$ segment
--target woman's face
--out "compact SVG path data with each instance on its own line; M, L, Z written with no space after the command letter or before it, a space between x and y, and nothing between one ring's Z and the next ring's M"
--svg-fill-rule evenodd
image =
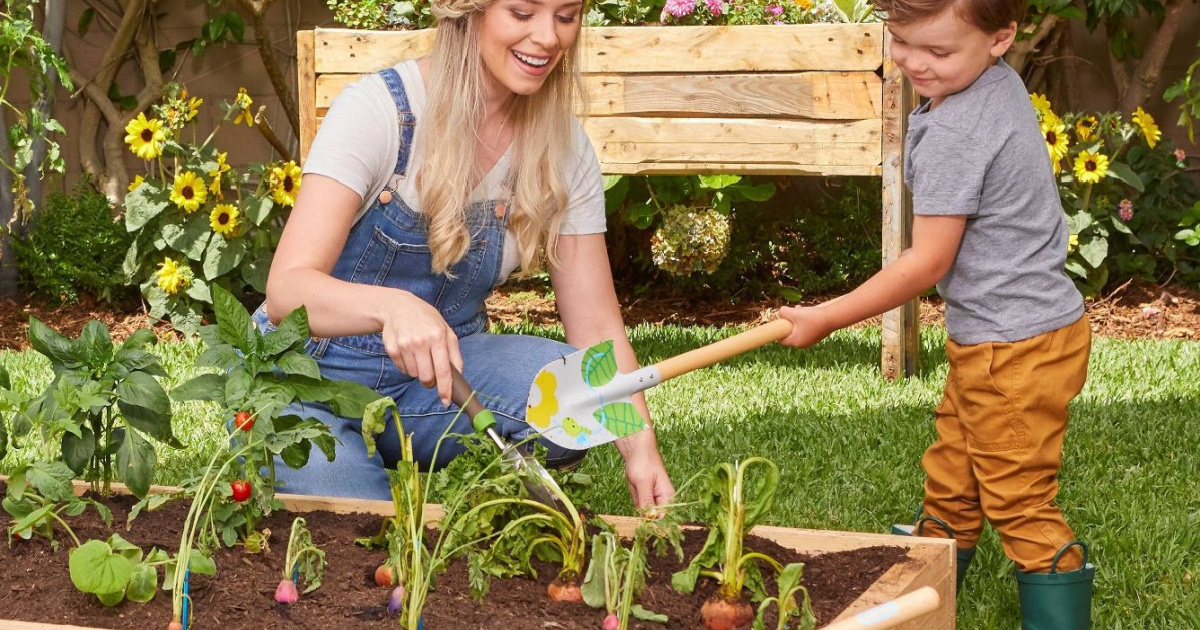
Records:
M484 10L479 36L479 44L493 97L504 97L509 94L530 95L538 91L547 77L566 52L573 46L580 33L583 5L582 0L497 0Z

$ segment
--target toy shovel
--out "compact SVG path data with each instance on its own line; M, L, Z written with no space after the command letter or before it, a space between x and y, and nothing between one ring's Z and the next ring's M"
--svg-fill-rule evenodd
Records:
M609 340L551 362L543 367L536 377L529 393L526 421L550 441L565 448L579 450L594 447L633 434L646 428L645 421L630 400L630 396L680 375L721 361L786 337L792 330L792 323L779 319L728 338L629 373L618 372L613 342Z
M885 603L824 627L820 630L883 630L917 618L936 610L940 602L939 594L932 587L926 586Z
M542 464L532 457L522 454L514 445L510 444L495 431L496 422L491 411L485 408L459 370L451 365L452 377L451 401L461 408L471 421L475 430L486 434L500 450L505 464L520 473L521 479L532 498L540 503L560 511L566 511L558 497L563 493L557 484Z

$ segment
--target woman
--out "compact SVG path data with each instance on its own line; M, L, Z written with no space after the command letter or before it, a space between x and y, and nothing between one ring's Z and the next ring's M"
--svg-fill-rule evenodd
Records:
M572 110L581 83L576 57L584 6L580 0L433 0L433 12L440 22L434 51L427 57L403 63L348 87L329 110L305 163L302 187L276 253L258 323L268 328L301 304L307 308L313 338L307 346L327 377L361 382L396 400L406 431L414 434L415 457L425 466L442 467L457 451L447 440L433 463L433 446L448 424L457 421L452 432L469 432L469 422L450 405L450 366L458 367L497 416L500 433L515 442L533 435L524 418L526 397L535 374L545 363L604 339L616 339L621 370L637 368L616 300L604 239L605 219L602 179L596 156ZM308 405L302 412L325 420L341 443L334 463L314 457L302 471L280 470L287 492L388 499L385 465L392 466L400 451L393 427L383 433L379 446L383 456L367 459L357 420L334 417L325 407ZM485 300L516 268L527 274L548 267L569 346L537 337L487 334ZM668 502L674 493L652 429L618 441L634 506L643 508ZM583 454L550 445L548 464L559 467L579 460ZM643 398L635 401L643 417L649 417Z

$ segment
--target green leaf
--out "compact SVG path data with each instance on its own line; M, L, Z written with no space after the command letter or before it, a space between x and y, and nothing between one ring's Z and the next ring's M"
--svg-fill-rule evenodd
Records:
M331 394L326 401L337 416L349 418L365 417L366 413L372 413L368 407L373 404L377 405L382 404L379 400L390 401L392 399L381 397L379 393L367 386L351 381L331 381L328 386ZM394 401L390 404L394 409Z
M639 229L647 229L652 223L657 214L657 210L653 206L644 202L631 205L626 211L625 220L630 224Z
M595 419L599 422L609 431L618 437L624 437L645 429L645 421L632 403L624 402L606 404L594 412Z
M772 198L775 194L776 190L774 184L770 183L767 183L756 186L738 186L733 189L747 200L758 202L764 202Z
M266 334L264 338L264 353L268 356L275 356L288 349L303 350L304 344L309 336L309 324L305 307L301 306L285 316L276 329Z
M608 580L606 562L608 545L611 534L600 533L593 537L590 559L583 582L580 586L581 593L585 603L594 608L605 608L607 604L606 597L607 593L606 582Z
M144 432L157 440L171 445L177 448L183 448L172 433L170 401L158 380L148 374L141 372L133 372L120 383L115 390L118 397L118 406L122 414L132 427Z
M266 219L270 216L270 213L274 206L274 200L269 196L263 197L253 197L243 203L242 211L245 217L257 226L261 226Z
M119 603L119 599L114 602L110 599L113 594L124 594L132 575L132 567L130 562L122 556L113 552L109 545L100 540L90 540L69 553L69 569L71 580L81 592L106 596L101 602L111 606Z
M741 181L741 176L730 174L719 174L715 175L702 175L698 176L700 186L703 188L718 190L734 185Z
M738 474L745 477L747 472L757 468L762 470L761 475L755 477L749 482L743 481L743 501L745 506L744 531L748 531L768 513L771 507L778 488L780 475L778 468L772 461L762 457L750 457L738 463Z
M0 416L0 462L6 457L8 450L8 435L6 421Z
M199 375L172 389L169 396L176 401L183 401L196 400L221 402L224 397L227 374L205 374Z
M247 355L254 353L257 343L258 333L253 325L250 315L237 299L231 293L216 285L213 290L213 301L220 337L225 342L237 348Z
M206 279L212 280L228 273L240 264L246 253L245 241L241 239L229 241L219 235L211 239L204 255L203 269Z
M96 439L91 429L85 426L81 428L80 437L68 432L62 436L61 450L64 461L76 475L83 473L95 452L96 446Z
M1068 215L1067 221L1070 234L1080 234L1094 223L1094 219L1090 213L1086 211L1080 211L1072 215Z
M367 450L368 457L373 457L376 449L375 435L383 432L386 428L387 411L391 411L399 422L398 409L394 400L390 397L381 397L372 390L376 400L366 405L362 416L361 431Z
M74 475L73 471L63 462L36 462L24 471L24 480L42 496L51 502L62 502L75 498L72 482ZM10 478L10 493L15 482Z
M633 604L630 610L630 614L636 619L661 623L668 623L669 619L667 615L648 611L639 604Z
M210 290L210 285L203 279L196 277L188 285L185 290L185 294L193 299L206 303L211 303L212 297ZM178 326L180 323L177 318L172 317L174 323Z
M201 213L197 213L181 224L173 223L164 224L161 229L161 235L165 243L172 249L182 253L190 260L201 261L213 235L207 217Z
M118 465L121 471L122 478L133 494L139 498L145 497L152 482L157 458L154 447L134 430L128 430L118 452Z
M78 35L82 38L86 37L89 28L94 18L96 12L94 8L90 7L84 10L80 16L77 27Z
M1133 171L1128 165L1122 162L1112 162L1106 175L1117 179L1127 184L1139 193L1144 191L1144 184L1140 176Z
M126 540L117 533L113 533L108 540L107 543L113 551L128 559L133 564L141 563L143 556L143 552L139 547Z
M168 207L169 203L164 192L147 182L125 196L125 222L127 231L132 232L139 230L160 214Z
M251 260L242 265L242 275L245 282L253 288L256 292L261 294L266 292L266 284L272 259L269 252Z
M92 320L85 325L78 342L78 351L82 354L82 358L89 364L95 366L101 365L113 357L113 344L106 326L98 320Z
M1108 242L1106 238L1101 237L1097 237L1080 244L1079 251L1080 255L1094 268L1099 269L1103 264L1108 254Z
M581 376L583 380L589 387L598 388L612 381L616 375L618 369L615 355L614 344L613 340L607 340L590 347L585 352L581 365Z
M156 568L148 564L139 563L133 568L128 586L125 593L125 599L140 603L146 603L154 599L158 586L158 574Z
M276 364L283 373L290 375L298 375L316 379L321 378L319 368L317 363L312 357L301 351L292 350L282 355L276 360Z
M38 352L49 358L56 373L64 369L74 369L83 366L83 359L79 355L75 345L71 340L48 327L35 317L30 316L28 334L31 346Z

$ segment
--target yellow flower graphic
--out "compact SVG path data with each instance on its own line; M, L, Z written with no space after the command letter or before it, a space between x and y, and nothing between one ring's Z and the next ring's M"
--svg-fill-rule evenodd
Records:
M142 185L144 182L144 177L141 175L137 175L132 182L128 185L128 191L132 192Z
M540 402L536 405L531 405L527 407L526 421L536 427L545 428L549 427L551 419L559 411L559 407L556 395L557 379L552 372L541 372L536 377L534 383L540 393Z
M1132 116L1133 123L1138 127L1145 138L1149 147L1153 148L1161 138L1161 131L1150 114L1146 112L1139 106L1135 111Z
M1070 234L1068 242L1068 254L1072 253L1079 245L1079 238L1077 234Z
M141 159L146 160L151 160L161 155L162 151L162 146L166 139L166 133L162 121L157 119L147 119L144 113L139 113L137 117L129 122L125 128L126 134L125 141L130 147L131 151Z
M1082 151L1076 158L1074 164L1074 172L1079 183L1093 184L1097 183L1106 176L1108 170L1109 160L1105 155L1097 153L1092 153L1088 151Z
M235 98L234 107L240 111L234 121L235 125L239 124L244 120L248 127L253 126L253 117L250 111L253 101L247 92L245 87L239 88L238 94Z
M1092 136L1098 123L1097 119L1093 115L1088 115L1080 118L1076 123L1075 128L1077 137L1081 141L1086 141Z
M170 295L176 295L180 289L191 283L191 271L186 265L181 267L171 257L165 257L162 263L159 264L156 273L158 286L166 293Z
M271 180L272 195L275 202L283 206L293 206L301 184L301 170L293 160L281 166L274 167L271 172Z
M186 171L175 177L170 199L175 204L189 214L197 210L206 200L205 182L201 177L190 171Z
M240 223L239 219L240 213L236 207L230 204L219 204L214 209L210 215L210 224L214 232L222 235L228 238L236 230Z
M1031 101L1040 121L1048 117L1055 117L1051 110L1051 104L1045 96L1037 93L1031 93L1030 95Z
M1041 126L1048 149L1051 160L1056 161L1060 160L1067 154L1069 142L1066 131L1065 125L1057 118L1045 120Z

